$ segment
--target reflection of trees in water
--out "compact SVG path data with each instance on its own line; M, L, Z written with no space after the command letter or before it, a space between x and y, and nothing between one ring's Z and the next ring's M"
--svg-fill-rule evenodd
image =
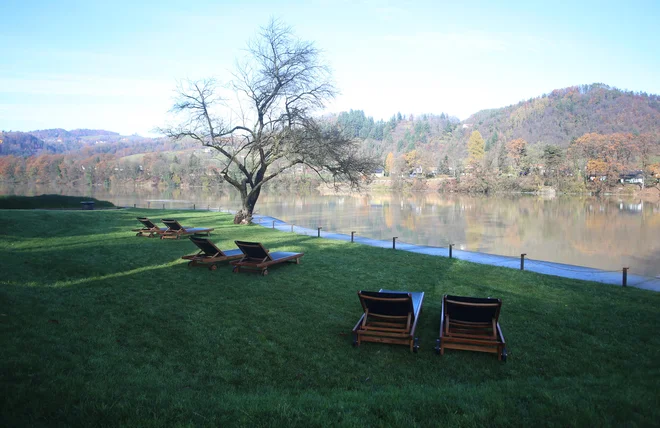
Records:
M269 193L260 199L257 208L259 213L273 216L297 225L314 229L321 225L324 231L350 234L354 229L358 235L385 240L398 236L400 242L446 247L450 242L469 250L513 256L526 252L530 259L545 260L614 270L630 264L632 273L660 274L656 265L659 251L655 242L660 231L660 204L639 201L634 199L583 197L559 197L549 200L529 195L499 195L488 197L448 194L379 194L352 196L322 196L316 193L283 192L278 194ZM14 188L0 187L0 193L30 195L54 193L76 196L92 196L121 205L146 207L146 200L176 200L166 208L188 208L182 201L202 207L238 209L240 201L234 193L226 189L178 188L167 189L112 187L74 188L66 189L43 186L23 186Z

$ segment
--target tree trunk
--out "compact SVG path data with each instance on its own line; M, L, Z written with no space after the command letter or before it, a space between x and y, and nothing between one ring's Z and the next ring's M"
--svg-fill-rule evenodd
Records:
M254 190L248 194L244 194L242 191L242 207L235 216L234 220L234 224L241 224L245 225L251 223L254 209L258 198L260 193L260 188L256 189L258 190Z
M234 224L244 224L242 225L249 224L252 220L252 210L250 210L244 207L236 213L234 220Z

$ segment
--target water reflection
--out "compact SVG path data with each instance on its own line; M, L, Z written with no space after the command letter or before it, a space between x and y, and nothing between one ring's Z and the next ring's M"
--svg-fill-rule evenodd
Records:
M619 271L624 266L631 266L631 273L653 276L660 275L660 246L657 242L660 230L660 204L636 200L625 200L617 197L603 198L580 196L564 196L549 198L527 195L503 195L484 197L448 194L379 194L352 196L323 196L316 193L302 194L268 192L261 195L256 211L301 226L349 234L354 230L358 235L387 240L398 235L398 242L435 246L446 246L453 242L460 249L512 256L527 253L529 258ZM229 189L150 189L117 188L107 189L100 187L83 189L58 189L58 193L89 196L109 200L118 205L172 209L213 208L238 209L239 201L237 194ZM40 188L0 189L1 193L40 194L50 191Z

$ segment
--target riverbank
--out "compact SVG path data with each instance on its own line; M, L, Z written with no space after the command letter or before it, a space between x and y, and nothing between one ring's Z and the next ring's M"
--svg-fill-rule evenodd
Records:
M314 236L347 242L352 242L379 248L388 248L420 254L458 259L480 264L524 270L542 274L612 285L628 286L656 292L660 292L660 277L652 278L628 273L630 268L626 267L619 271L608 271L581 266L570 265L526 258L527 254L521 254L520 258L460 250L448 247L444 248L423 246L406 243L396 242L396 238L391 241L386 241L328 231L314 230L307 228L292 225L272 217L261 215L255 215L253 220L255 224L283 231L289 231L308 236Z
M480 194L480 192L471 192L463 190L457 185L457 180L453 177L446 176L433 178L412 178L392 179L388 177L382 177L374 178L372 182L364 188L361 192L372 193L389 193L393 192L416 193L441 193ZM642 189L637 185L628 184L609 189L601 193L605 196L618 196L628 198L634 198L653 203L660 202L660 187L654 187ZM494 190L489 193L496 194L534 194L551 199L555 197L564 195L593 196L596 192L589 191L586 187L579 189L581 191L562 192L551 186L533 186L523 190L516 190L506 189ZM349 188L340 186L334 187L319 183L317 189L321 195L338 195L355 196L361 194Z
M656 396L660 339L655 333L660 322L660 294L637 289L614 287L456 260L294 234L265 228L233 225L229 213L130 209L106 211L2 211L7 226L0 235L0 326L2 371L0 421L4 426L47 425L239 425L336 426L457 425L468 426L533 424L601 426L654 424L660 417ZM188 225L215 227L211 239L222 249L232 248L234 239L261 241L270 249L305 252L301 265L275 266L265 278L254 274L235 274L224 264L215 271L188 267L180 257L198 250L187 240L166 241L134 237L137 216L173 217ZM442 294L500 297L504 303L500 320L510 356L505 364L490 355L456 351L438 357L433 351L438 332ZM418 329L420 352L412 355L406 347L371 344L352 349L350 331L362 312L355 292L384 288L426 292Z

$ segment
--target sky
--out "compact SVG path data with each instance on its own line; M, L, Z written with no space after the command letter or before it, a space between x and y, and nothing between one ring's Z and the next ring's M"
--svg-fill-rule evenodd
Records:
M660 94L660 1L597 2L567 1L451 1L400 0L212 1L61 1L0 0L0 130L26 131L50 128L88 128L152 136L155 128L167 124L178 81L213 77L227 83L238 59L245 55L246 44L273 17L293 27L296 37L313 42L323 51L323 61L332 68L334 83L340 92L323 113L363 109L366 115L386 120L394 114L448 113L463 120L482 109L503 107L565 87L598 82L628 90Z

